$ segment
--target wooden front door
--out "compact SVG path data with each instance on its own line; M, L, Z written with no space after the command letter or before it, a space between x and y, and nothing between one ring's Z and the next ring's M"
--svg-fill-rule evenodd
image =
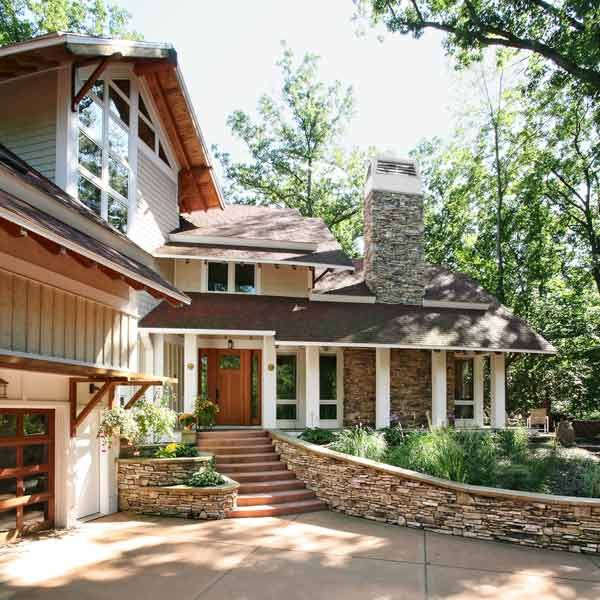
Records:
M260 350L212 349L200 350L200 376L199 389L202 393L203 388L202 381L203 374L202 369L206 368L207 386L207 394L209 399L218 404L219 410L216 419L216 425L260 425Z
M36 409L16 409L0 408L0 542L14 537L22 532L51 528L54 523L54 410Z

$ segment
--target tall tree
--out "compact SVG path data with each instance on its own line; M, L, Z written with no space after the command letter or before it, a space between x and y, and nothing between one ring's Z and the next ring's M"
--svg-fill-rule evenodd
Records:
M557 75L565 75L582 84L589 95L597 95L600 91L600 40L598 33L600 26L600 4L593 0L355 0L363 14L367 14L376 22L383 22L389 31L420 37L427 30L436 30L445 33L445 46L448 52L464 64L480 59L485 48L492 46L529 51L555 70Z
M127 10L104 0L0 0L0 45L23 41L35 36L61 31L131 39L140 39L140 34L130 29L129 24L131 16Z
M228 198L235 203L264 204L296 209L304 216L322 218L332 230L346 251L356 255L355 239L362 233L362 191L366 173L367 153L357 149L345 150L342 145L343 134L354 113L353 91L350 86L344 87L338 80L328 85L320 80L318 70L319 57L308 53L297 64L291 51L284 46L283 56L278 62L282 75L281 91L278 97L263 95L259 100L256 120L243 111L235 111L227 120L234 136L243 141L250 157L244 161L233 161L228 153L214 148L225 172Z

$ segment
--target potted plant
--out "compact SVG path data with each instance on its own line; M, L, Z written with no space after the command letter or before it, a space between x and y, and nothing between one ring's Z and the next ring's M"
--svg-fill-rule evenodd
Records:
M194 426L196 425L196 416L191 413L181 413L178 418L179 422L183 428L181 434L181 442L184 444L190 444L195 445L197 436Z
M219 413L219 408L217 404L208 399L204 399L199 396L196 401L195 410L196 424L198 428L206 428L210 429L214 426L217 414Z
M125 454L133 454L133 446L138 436L138 432L137 423L130 412L119 406L103 411L102 417L97 436L101 441L101 444L104 451L112 446L113 441L116 436L120 436L122 450L129 447L129 450L124 450Z

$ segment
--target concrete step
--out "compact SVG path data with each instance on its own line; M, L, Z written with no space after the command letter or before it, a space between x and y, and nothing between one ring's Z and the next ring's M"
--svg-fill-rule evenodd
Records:
M199 439L237 439L244 438L261 439L263 438L270 439L267 431L261 430L215 430L211 431L202 431L198 432L197 437Z
M225 444L209 442L199 443L198 448L203 451L210 452L214 454L222 453L223 454L255 454L266 453L274 451L273 445L269 444L255 445L251 444L243 445L237 445L234 443Z
M217 466L219 471L226 474L233 473L249 473L263 471L277 471L281 470L283 465L280 461L276 461L272 462L262 462L240 463L221 463ZM236 478L232 476L232 478Z
M267 462L279 462L279 455L273 451L268 453L252 454L239 455L235 454L215 453L215 460L217 465L226 464L256 463Z
M279 465L279 469L270 471L258 470L251 472L229 472L222 468L220 472L241 484L246 483L255 483L279 481L296 481L295 474L292 472Z
M259 517L273 516L311 512L327 509L327 504L317 499L309 500L295 502L289 502L278 504L269 504L241 507L231 510L227 515L228 518L236 518Z
M305 489L305 485L302 481L295 479L284 479L282 480L263 481L251 482L240 482L240 486L238 489L238 494L248 494L272 492L294 490L300 490Z
M237 506L242 507L262 505L272 505L285 503L305 501L315 499L315 494L310 490L302 489L297 490L275 491L257 493L243 494L238 494L237 501Z

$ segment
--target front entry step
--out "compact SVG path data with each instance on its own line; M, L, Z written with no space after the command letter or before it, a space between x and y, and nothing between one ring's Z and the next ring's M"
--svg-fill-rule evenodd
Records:
M287 469L274 449L268 432L259 430L218 430L220 431L201 432L198 437L198 449L214 454L217 470L239 483L237 507L228 513L227 518L277 516L327 509L327 504L319 500L312 491L307 489L303 482L296 479L295 474Z

